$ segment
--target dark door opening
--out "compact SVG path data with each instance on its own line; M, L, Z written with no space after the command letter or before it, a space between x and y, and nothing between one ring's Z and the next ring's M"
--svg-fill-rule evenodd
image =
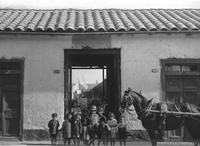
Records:
M21 85L22 75L21 68L22 70L22 61L16 61L1 60L0 63L0 136L20 136L22 131L22 124L21 107L22 101L21 103L22 98L21 93L22 89Z
M82 109L87 108L91 103L93 99L99 101L102 99L106 99L111 106L112 111L118 118L118 112L119 104L121 99L120 72L120 49L96 49L94 50L65 50L65 113L69 112L71 107L71 102L78 98ZM92 80L92 83L88 82Z

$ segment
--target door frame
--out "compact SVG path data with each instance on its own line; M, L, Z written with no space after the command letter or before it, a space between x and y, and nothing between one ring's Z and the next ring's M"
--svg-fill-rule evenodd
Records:
M117 107L119 107L121 100L121 57L121 49L119 48L112 48L110 49L64 49L64 102L65 100L64 105L65 109L64 114L69 111L71 107L70 106L71 92L72 86L67 83L71 83L72 74L71 70L72 56L75 55L86 55L90 54L99 55L114 55L113 59L114 65L113 63L113 67L116 72L114 76L114 89L115 93L114 97L117 101L116 103L115 110L117 114L116 117L120 116Z
M23 137L23 124L24 108L24 103L23 105L24 99L24 95L23 97L24 93L24 66L25 58L15 58L9 59L1 58L0 61L0 63L11 62L19 62L20 64L20 111L19 126L19 134L18 134L20 142L21 140L22 142L24 138ZM3 74L2 70L1 72L0 70L0 74Z

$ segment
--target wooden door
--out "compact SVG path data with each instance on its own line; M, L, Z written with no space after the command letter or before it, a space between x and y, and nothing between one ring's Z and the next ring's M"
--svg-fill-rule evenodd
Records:
M197 106L200 106L199 104L200 90L199 84L200 84L199 80L199 76L195 76L197 75L193 76L184 76L183 79L183 101L189 103L193 104ZM191 137L186 127L184 130L184 138L188 139L192 138Z
M2 98L3 102L3 132L4 130L3 135L19 136L19 129L20 111L20 76L19 74L17 75L3 75L3 91L2 89L3 94Z

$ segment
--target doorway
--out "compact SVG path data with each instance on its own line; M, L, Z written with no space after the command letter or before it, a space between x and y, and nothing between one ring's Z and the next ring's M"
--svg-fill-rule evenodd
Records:
M99 101L105 98L111 106L111 110L115 113L117 119L118 115L118 110L121 99L121 93L120 88L121 90L120 61L120 49L96 49L94 50L65 50L65 113L69 112L71 108L71 104L73 100L78 100L79 104L82 109L86 109L90 105L93 100Z
M9 60L4 59L0 60L0 136L13 136L21 138L20 136L22 132L22 114L21 116L22 110L21 106L22 102L22 88L23 64L23 60Z

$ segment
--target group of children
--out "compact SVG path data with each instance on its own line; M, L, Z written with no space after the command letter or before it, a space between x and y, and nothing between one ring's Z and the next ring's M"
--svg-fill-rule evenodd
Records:
M120 143L120 146L123 144L125 146L126 144L126 124L122 115L119 119L119 123L115 118L115 117L114 113L110 112L109 114L108 121L107 119L103 114L103 109L101 108L95 108L97 107L93 105L91 106L90 106L89 110L83 110L81 115L75 111L71 114L69 113L64 116L64 121L62 125L62 128L59 130L59 123L57 119L57 115L56 113L52 114L52 120L50 120L48 125L50 134L51 136L51 142L52 144L56 144L56 139L59 131L61 130L65 146L66 144L70 145L71 144L71 140L73 140L75 146L76 145L80 145L80 141L82 140L83 141L83 145L91 145L95 146L95 140L98 139L98 145L108 146L109 141L111 146L114 146L115 144L116 139L118 139Z

